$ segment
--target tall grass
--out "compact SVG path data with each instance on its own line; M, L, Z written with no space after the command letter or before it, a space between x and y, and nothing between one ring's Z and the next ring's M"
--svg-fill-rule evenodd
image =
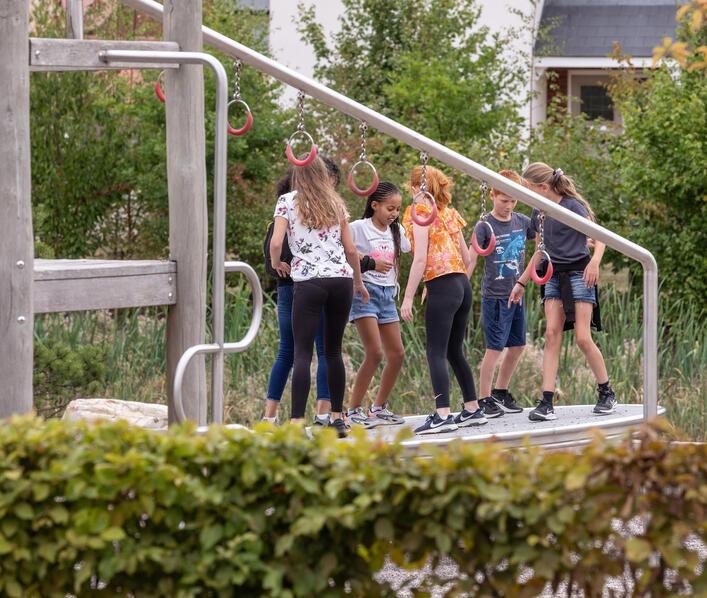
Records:
M165 401L164 362L165 310L160 309L122 311L112 315L106 312L43 316L36 319L35 336L39 340L59 337L73 347L107 340L111 340L105 396L128 400ZM659 401L667 410L667 418L690 439L707 439L707 393L705 381L707 358L707 333L703 324L682 304L664 299L661 304L661 323L659 333ZM604 355L612 383L621 402L642 402L642 306L640 297L608 286L602 289L601 300L604 331L594 335ZM272 298L266 296L262 328L255 343L248 351L227 357L227 418L248 424L257 421L262 412L269 372L277 351L278 333L275 305ZM426 413L433 407L432 394L425 358L425 340L422 310L417 304L414 322L401 324L406 360L391 401L395 409L402 413ZM529 288L527 300L528 344L510 387L520 404L531 405L540 397L544 320L536 288ZM566 332L563 343L558 380L558 404L589 404L596 400L595 380L574 340L574 332ZM229 288L226 321L226 340L237 340L243 335L250 321L250 293L244 285ZM477 376L484 348L477 300L473 309L467 337L467 353ZM363 356L363 348L354 327L348 326L344 339L345 359L349 384ZM282 406L282 417L289 414L289 389L286 389ZM457 386L453 385L452 406L461 402ZM376 391L376 378L369 393Z

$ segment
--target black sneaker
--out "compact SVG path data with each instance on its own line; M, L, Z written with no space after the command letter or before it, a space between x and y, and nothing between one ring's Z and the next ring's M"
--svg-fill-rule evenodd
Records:
M347 428L346 424L343 419L340 417L332 420L329 420L328 425L329 428L333 428L336 432L339 438L347 438Z
M477 425L482 425L488 423L483 410L480 408L472 412L467 410L466 408L462 408L462 411L453 419L459 428Z
M443 419L436 411L433 414L429 415L423 424L414 430L415 434L423 435L424 434L429 434L450 432L458 429L458 426L455 422L454 416L450 415Z
M537 405L529 414L529 419L536 422L543 421L548 421L557 419L552 402L540 400Z
M483 411L485 417L490 419L499 417L504 415L504 410L496 404L495 400L489 397L490 398L483 398L478 401L480 407Z
M599 391L599 398L592 412L597 415L608 415L614 413L617 402L614 391L610 387L605 390L600 388Z
M518 406L510 392L501 393L494 389L491 396L494 402L506 413L520 413L524 410L522 407Z

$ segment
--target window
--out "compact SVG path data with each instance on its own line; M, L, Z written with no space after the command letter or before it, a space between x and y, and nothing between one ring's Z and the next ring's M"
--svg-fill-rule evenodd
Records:
M590 119L602 118L610 121L614 120L614 112L611 99L604 85L580 85L580 112L584 114Z

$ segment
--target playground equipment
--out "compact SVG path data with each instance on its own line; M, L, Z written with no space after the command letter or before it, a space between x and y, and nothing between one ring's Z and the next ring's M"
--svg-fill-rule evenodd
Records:
M411 218L417 225L425 227L431 225L437 217L438 211L435 199L433 195L427 191L427 170L428 154L424 151L420 154L422 167L420 192L419 190L413 198L411 209ZM426 202L431 203L431 212L429 216L425 218L421 217L417 212L416 208L416 204Z
M299 122L296 131L289 137L286 147L286 156L289 162L294 165L300 167L304 167L312 163L316 157L318 152L317 146L314 141L311 135L306 131L304 122L305 114L304 102L305 98L304 92L300 90L298 93L298 104ZM309 141L310 145L310 150L307 156L303 159L296 159L293 148L293 143L297 137L303 137Z
M240 84L242 63L239 59L234 62L234 94L227 106L227 112L232 105L239 105L245 108L246 112L246 120L242 127L238 128L232 127L229 120L228 127L228 134L236 136L244 136L251 128L254 121L253 115L248 104L241 98Z
M0 79L8 83L0 102L0 172L0 196L0 277L9 282L0 297L0 378L6 391L0 403L0 416L28 412L32 406L32 341L33 313L168 304L169 308L167 342L167 368L170 422L187 418L207 423L205 371L196 356L210 354L214 356L212 389L213 421L221 421L223 405L223 358L227 352L243 350L255 336L259 322L261 293L254 272L245 264L224 262L226 105L227 93L224 68L210 55L201 53L201 40L229 56L299 89L300 126L295 135L304 132L304 93L421 151L424 169L428 156L517 198L524 203L638 261L644 270L643 357L644 404L628 407L620 416L592 419L580 425L563 425L564 415L550 426L521 424L508 438L529 437L533 443L548 444L583 442L590 427L607 429L616 434L657 414L657 266L652 253L585 218L571 212L458 153L202 25L199 2L166 2L166 8L151 0L121 0L125 4L163 22L166 42L124 42L89 40L26 39L29 2L5 2L6 19L0 20ZM170 261L110 262L94 260L33 261L30 189L28 72L32 70L92 70L110 68L163 68L169 91L166 102L170 217ZM200 66L206 64L217 74L216 170L215 177L213 276L213 342L205 344L206 246L206 215L202 79ZM225 343L223 337L224 275L243 271L253 287L254 315L249 331L239 343ZM77 11L82 3L68 2L74 35L82 29ZM449 442L453 436L407 441L413 447ZM311 146L307 160L316 156L317 147L307 133ZM462 435L464 441L477 441L488 436ZM558 414L578 407L557 407ZM288 159L295 158L289 138Z
M544 235L544 228L545 214L541 211L538 216L539 232L539 241L537 250L531 258L533 265L530 271L531 279L540 286L544 285L549 281L553 274L553 265L550 257L545 248ZM538 269L544 261L547 265L546 272L542 276L538 274Z
M355 194L362 197L367 197L376 191L379 183L379 178L376 169L368 159L366 145L366 134L368 126L365 122L361 122L360 126L361 146L361 152L359 156L359 160L352 166L348 176L348 185L351 191ZM373 177L371 185L366 189L359 188L355 183L354 179L358 166L367 166L372 172Z
M488 256L494 251L496 244L496 237L492 227L487 220L486 203L488 191L488 185L483 181L480 188L481 198L481 213L478 221L474 228L471 239L471 243L476 253L482 256ZM480 226L486 225L490 233L489 240L486 248L485 249L480 246L477 240L476 229Z

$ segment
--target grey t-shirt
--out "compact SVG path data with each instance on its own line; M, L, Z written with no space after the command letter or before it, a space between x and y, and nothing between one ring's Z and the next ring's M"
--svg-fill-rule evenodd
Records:
M589 252L586 235L546 215L544 227L544 238L546 250L554 264L569 264L580 260L589 256ZM558 203L563 207L583 217L588 217L588 211L576 198L565 197ZM539 211L534 208L531 218L533 230L539 233Z
M531 227L531 220L526 216L520 213L512 212L510 221L501 221L495 218L492 214L488 214L487 221L493 229L496 239L496 246L494 252L484 258L484 273L482 281L482 298L508 298L515 283L525 268L525 253L526 239L534 239L535 233ZM487 244L490 233L486 225L481 225L476 228L477 242L484 248Z

